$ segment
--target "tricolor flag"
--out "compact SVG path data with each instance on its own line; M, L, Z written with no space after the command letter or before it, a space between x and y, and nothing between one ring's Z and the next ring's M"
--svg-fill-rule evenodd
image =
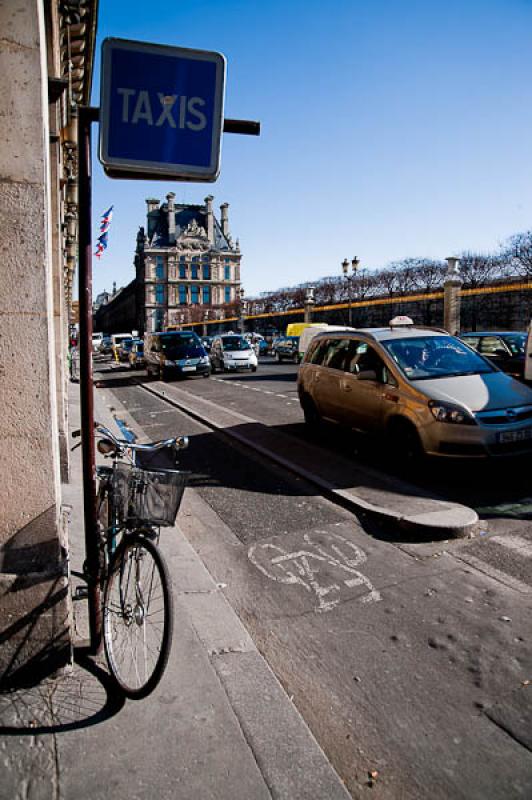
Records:
M108 245L108 233L112 217L113 205L108 210L104 212L101 218L100 229L100 235L97 240L96 250L94 255L99 259Z

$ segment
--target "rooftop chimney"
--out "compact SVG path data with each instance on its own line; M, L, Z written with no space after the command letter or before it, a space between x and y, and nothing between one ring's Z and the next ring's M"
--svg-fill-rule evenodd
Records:
M167 201L168 217L168 238L170 244L175 244L176 238L176 232L175 209L174 203L175 195L172 191L166 197Z
M153 211L158 209L159 207L159 200L155 198L146 198L147 209L147 213L148 215Z
M214 199L212 195L208 195L205 199L207 220L207 235L208 241L212 244L214 244L214 223L213 210L212 203Z
M227 239L229 235L229 231L228 210L229 204L226 202L220 206L221 218L221 226L222 232Z

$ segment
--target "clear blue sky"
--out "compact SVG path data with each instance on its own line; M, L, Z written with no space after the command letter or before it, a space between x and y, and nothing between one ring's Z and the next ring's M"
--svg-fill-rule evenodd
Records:
M100 262L94 259L94 293L132 280L136 231L145 223L145 198L175 192L177 202L201 203L208 193L215 195L215 207L227 200L233 237L239 237L243 254L242 282L248 295L340 272L340 261L358 255L364 267L377 268L392 260L413 256L441 258L466 249L491 250L512 233L532 228L532 0L338 0L332 5L319 0L191 0L187 1L101 0L93 104L99 102L99 55L101 39L112 36L220 51L228 58L225 117L261 120L261 138L231 135L223 136L221 176L215 184L196 184L109 180L95 160L93 209L95 238L99 213L115 205L108 250Z

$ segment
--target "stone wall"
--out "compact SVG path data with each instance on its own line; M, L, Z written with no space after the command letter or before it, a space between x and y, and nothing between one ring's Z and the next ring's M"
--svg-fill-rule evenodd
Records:
M66 662L70 656L68 585L66 573L66 545L60 505L60 472L57 388L55 347L51 193L45 22L43 8L39 0L13 0L0 3L0 74L4 77L0 84L0 238L2 253L0 305L0 439L0 475L0 684L6 685L28 676L36 678L40 671Z

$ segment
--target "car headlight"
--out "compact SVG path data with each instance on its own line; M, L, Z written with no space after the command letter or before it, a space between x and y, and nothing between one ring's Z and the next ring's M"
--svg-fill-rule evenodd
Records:
M435 419L439 422L466 425L475 425L476 421L472 414L464 408L447 403L432 400L429 403L430 410Z

